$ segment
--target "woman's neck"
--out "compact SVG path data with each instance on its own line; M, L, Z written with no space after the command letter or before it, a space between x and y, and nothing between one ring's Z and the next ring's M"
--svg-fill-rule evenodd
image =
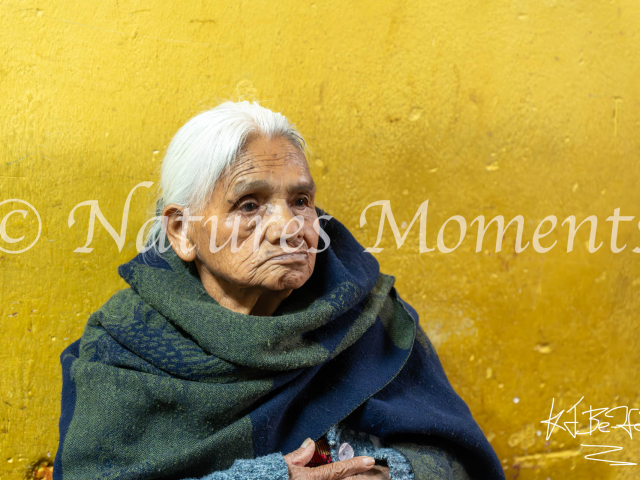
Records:
M196 266L202 283L208 294L222 306L232 311L257 316L271 316L275 311L283 300L287 298L291 293L293 289L277 290L270 290L263 287L240 287L214 275L214 274L202 265L203 264L196 259Z

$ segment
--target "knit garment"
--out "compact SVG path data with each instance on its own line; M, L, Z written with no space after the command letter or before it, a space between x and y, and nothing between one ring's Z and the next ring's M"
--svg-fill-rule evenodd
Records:
M381 441L375 437L364 434L357 434L350 430L337 425L332 427L323 438L316 441L316 452L313 457L319 454L326 456L323 460L316 459L312 466L322 465L328 453L330 459L337 459L339 445L343 442L348 442L354 450L354 457L363 455L370 456L378 460L386 460L389 467L391 480L414 480L410 464L403 455L393 449L382 446ZM288 479L288 468L281 454L271 454L259 458L246 460L236 460L232 466L227 470L215 472L200 479L184 479L187 480L260 480L264 479L275 480ZM322 443L319 449L318 443Z
M212 473L200 479L191 478L186 480L289 480L289 474L287 465L282 455L278 453L275 453L254 459L240 459L236 460L229 469Z

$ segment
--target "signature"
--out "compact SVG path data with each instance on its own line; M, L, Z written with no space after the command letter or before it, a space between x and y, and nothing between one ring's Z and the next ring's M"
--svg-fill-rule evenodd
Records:
M578 405L584 400L584 396L568 410L562 410L554 415L555 398L552 402L549 418L540 422L547 425L546 441L548 440L556 429L568 432L574 439L579 435L590 435L595 432L609 433L614 429L624 429L633 440L633 431L640 431L640 423L632 423L632 415L640 416L640 409L624 406L595 408L590 405L588 410L583 410L580 415L588 415L589 430L580 431L578 417ZM621 446L601 445L591 445L581 444L582 447L609 449L585 455L584 459L606 462L612 466L637 465L636 463L626 462L595 457L622 450ZM614 412L624 415L624 421L620 423L613 423ZM560 423L560 419L565 413L574 419Z

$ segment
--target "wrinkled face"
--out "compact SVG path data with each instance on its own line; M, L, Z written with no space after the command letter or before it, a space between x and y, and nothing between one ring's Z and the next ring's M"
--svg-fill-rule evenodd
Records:
M205 219L193 223L192 238L195 243L199 268L207 269L213 276L241 287L263 287L270 290L294 289L303 285L310 277L314 269L316 254L308 250L318 247L318 233L317 216L314 205L315 187L304 154L283 137L274 138L256 137L249 142L229 174L221 178L217 184L209 203L201 214Z

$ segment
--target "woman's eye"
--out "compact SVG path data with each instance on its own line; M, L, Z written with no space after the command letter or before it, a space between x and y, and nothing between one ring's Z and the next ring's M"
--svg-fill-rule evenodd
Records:
M254 202L248 202L248 203L243 204L241 208L243 211L248 213L253 211L257 208L257 204Z

